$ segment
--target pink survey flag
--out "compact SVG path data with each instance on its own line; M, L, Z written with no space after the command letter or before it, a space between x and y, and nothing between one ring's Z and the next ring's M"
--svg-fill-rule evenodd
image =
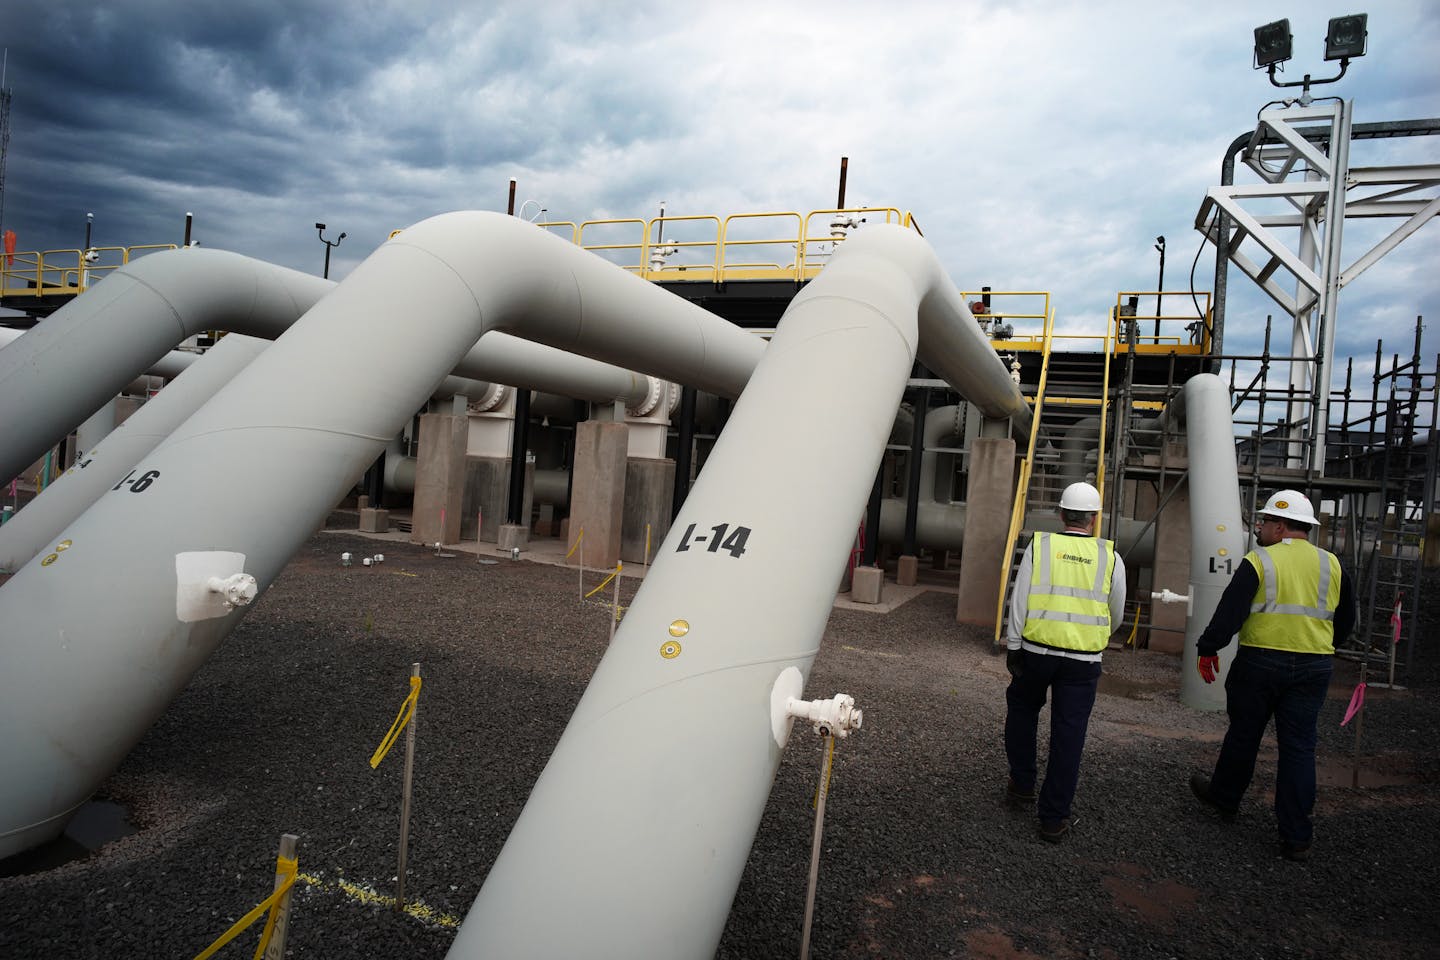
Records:
M1403 598L1403 594L1397 597L1390 621L1393 629L1392 634L1392 643L1397 645L1399 640L1402 626L1401 607Z
M1340 725L1345 727L1363 707L1366 685L1363 681L1356 686L1352 694L1350 701Z

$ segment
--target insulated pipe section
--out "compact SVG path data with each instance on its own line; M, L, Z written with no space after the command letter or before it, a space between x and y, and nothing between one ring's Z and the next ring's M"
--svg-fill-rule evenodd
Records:
M939 503L923 501L918 504L916 540L920 546L933 549L943 549L959 555L962 551L967 509L964 502ZM1138 566L1148 566L1154 561L1154 526L1130 518L1120 517L1113 520L1115 538L1119 551ZM906 502L897 498L885 498L880 505L879 541L898 545L903 540L906 509ZM1063 524L1055 510L1046 509L1027 512L1022 529L1029 531L1061 532Z
M869 228L845 242L821 275L796 297L664 541L656 558L451 947L450 958L712 958L780 761L788 697L797 696L816 654L839 580L913 361L921 286L901 264L923 240Z
M1184 408L1179 412L1187 424L1191 534L1190 610L1181 662L1181 702L1201 710L1221 710L1226 706L1223 683L1205 684L1196 671L1197 642L1244 555L1247 537L1242 518L1229 388L1214 374L1199 374L1187 381L1183 390ZM1221 651L1222 672L1227 670L1238 649L1234 643Z
M19 473L58 439L115 395L140 372L149 369L183 339L207 329L222 329L273 339L335 286L333 282L228 252L193 248L148 255L120 268L0 351L0 483ZM316 361L334 351L315 354Z
M455 367L454 375L497 382L525 389L547 392L596 403L606 403L619 398L630 407L645 401L652 393L651 378L632 371L499 332L485 334Z
M203 355L194 355L197 361L95 446L0 528L0 572L13 572L58 541L60 533L129 472L145 456L267 347L270 341L232 333Z
M918 320L920 341L918 356L923 365L944 379L988 418L1009 419L1013 435L1028 440L1031 423L1031 410L1020 389L939 262L930 246L918 235L894 225L878 225L863 231L866 235L884 231L905 237L914 252L906 263L923 294Z
M535 325L539 335L567 348L638 360L658 375L736 394L766 347L737 327L521 220L496 214L460 213L434 217L386 243L65 530L56 549L27 563L0 591L0 730L0 859L51 838L139 739L237 621L241 609L226 610L209 589L210 580L248 573L263 592L302 542L487 329ZM207 293L208 282L164 300L137 280L110 278L76 301L98 318L100 305L133 296L219 326L262 315L278 322L295 309L280 272L269 274L282 290L267 293L255 263L236 258L251 282L216 285L244 302L239 308ZM102 366L82 334L42 341L52 349L81 351L95 370ZM156 356L178 335L172 321L166 334L146 333ZM288 471L286 497L273 497L274 471L283 463ZM9 361L5 390L25 379L24 363ZM392 322L401 315L423 318L424 329ZM114 391L106 385L87 404L91 410ZM13 405L0 403L0 414L11 420Z

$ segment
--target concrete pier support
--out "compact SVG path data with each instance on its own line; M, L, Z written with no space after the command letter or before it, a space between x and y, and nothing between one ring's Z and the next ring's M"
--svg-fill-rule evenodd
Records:
M962 572L957 599L956 620L961 624L994 625L1001 591L1004 587L1002 568L1009 523L1014 504L1014 469L1015 443L1011 438L979 437L973 443L966 497L967 508L961 559Z
M421 415L410 542L415 543L455 543L460 539L465 459L465 446L468 427L466 417L448 413L429 413ZM442 511L444 520L443 530L441 525Z
M583 531L585 564L590 569L612 567L620 560L627 465L628 430L624 423L587 421L577 425L571 509L567 534L571 541ZM578 565L580 554L577 550L568 562Z
M676 463L669 459L630 458L626 462L621 531L621 558L624 562L638 564L647 561L647 524L649 528L649 560L653 561L655 552L668 532L670 525Z
M467 456L462 501L461 538L498 543L500 528L506 524L511 459L504 458ZM526 463L522 516L528 519L533 508L534 463ZM477 519L484 525L476 537Z

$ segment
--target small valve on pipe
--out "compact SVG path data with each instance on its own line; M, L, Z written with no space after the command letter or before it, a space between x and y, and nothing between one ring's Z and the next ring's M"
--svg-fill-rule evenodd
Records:
M258 585L256 580L251 574L237 573L225 578L213 576L206 581L206 588L211 592L219 595L226 610L231 610L238 606L245 606L252 602L258 594Z
M1193 612L1193 600L1191 595L1184 595L1173 592L1166 587L1160 591L1151 593L1152 598L1163 603L1177 603L1184 602L1187 607L1187 615Z
M787 702L787 716L811 721L815 732L821 735L832 735L843 740L851 731L860 729L863 722L863 711L855 706L853 697L845 694L838 694L829 699L808 701L789 698Z

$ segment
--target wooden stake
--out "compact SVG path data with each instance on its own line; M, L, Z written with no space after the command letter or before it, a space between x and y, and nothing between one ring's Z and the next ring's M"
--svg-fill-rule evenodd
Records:
M280 960L284 955L293 885L281 898L275 907L275 921L270 940L264 954L264 960ZM279 840L278 857L289 860L294 860L296 855L298 836L285 833ZM278 889L288 878L287 874L277 869L273 889Z
M609 633L609 640L613 642L617 624L619 619L619 607L621 572L623 568L623 564L618 561L614 579L615 585L614 594L614 598L612 606L612 616Z
M416 734L416 728L418 724L418 697L414 704L406 735L406 752L403 779L396 896L396 911L404 910L408 839ZM420 663L412 663L412 677L420 677Z
M1352 788L1358 788L1360 780L1361 750L1361 741L1365 709L1363 700L1354 718L1355 724L1354 758L1352 769ZM1368 650L1366 658L1361 660L1360 684L1365 685L1368 671Z

